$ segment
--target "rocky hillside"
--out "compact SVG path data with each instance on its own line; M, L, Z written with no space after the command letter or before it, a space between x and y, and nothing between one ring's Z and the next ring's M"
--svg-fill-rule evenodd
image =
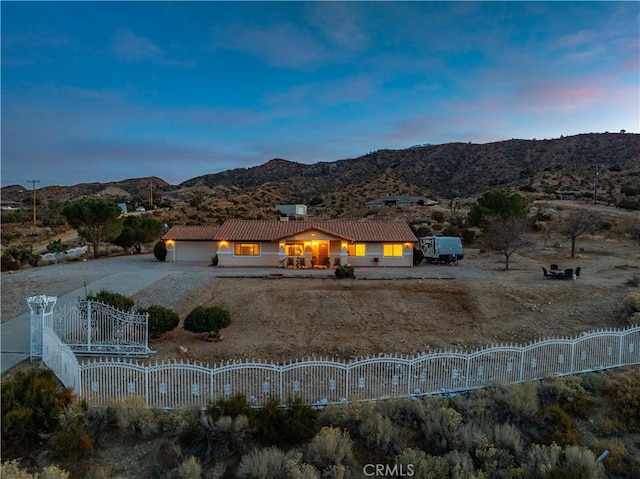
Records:
M485 144L459 143L420 146L401 150L379 150L360 157L312 164L303 164L281 159L274 159L256 167L236 169L194 178L177 185L170 185L160 178L138 178L114 182L45 187L37 191L40 201L54 200L67 201L91 195L105 196L120 201L147 203L151 191L156 202L163 198L175 203L181 201L194 206L203 206L210 211L224 209L226 214L252 217L263 216L278 203L302 203L315 205L314 213L329 217L360 216L366 201L385 195L421 195L440 200L456 197L471 198L495 186L519 190L538 197L588 199L593 195L595 164L599 165L599 201L616 205L621 201L640 202L640 135L621 133L591 133L549 140L510 140ZM2 199L30 203L31 192L21 187L2 188ZM195 216L191 221L201 221Z

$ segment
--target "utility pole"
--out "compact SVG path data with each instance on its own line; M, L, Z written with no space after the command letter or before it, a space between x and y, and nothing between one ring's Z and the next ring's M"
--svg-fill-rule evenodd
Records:
M34 235L36 232L36 195L35 184L40 182L40 180L34 180L36 179L32 180L25 180L29 183L32 183L33 208L33 225Z
M595 163L591 165L594 169L594 205L598 204L597 203L597 194L598 186L599 170L599 166L601 166L597 163Z
M150 183L149 200L149 208L150 210L153 209L153 183L151 179Z

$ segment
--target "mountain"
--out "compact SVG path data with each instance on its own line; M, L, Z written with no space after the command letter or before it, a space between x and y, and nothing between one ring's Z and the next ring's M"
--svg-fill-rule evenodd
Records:
M539 195L589 198L593 193L595 168L598 164L600 199L614 203L628 196L640 197L640 135L625 133L591 133L547 140L510 140L485 144L457 143L418 146L399 150L380 150L355 158L311 164L304 164L278 158L255 167L234 169L193 178L178 185L171 185L157 177L137 178L107 183L86 183L68 187L54 186L37 189L38 199L66 201L97 195L130 201L145 201L150 194L207 205L233 204L242 206L266 208L278 203L321 203L333 217L363 207L365 201L386 195L419 195L437 198L473 197L492 187L517 189ZM28 201L31 192L20 186L2 188L2 200Z
M357 158L306 165L277 158L257 167L230 170L215 174L204 175L183 182L181 186L201 185L234 187L242 189L254 188L267 183L288 191L289 201L307 202L312 196L320 196L370 182L383 176L393 177L402 182L414 193L437 196L473 196L493 187L516 188L525 187L531 191L584 193L592 186L595 170L593 165L599 164L600 186L613 194L625 188L638 188L640 180L640 135L623 133L616 134L605 133L601 134L585 134L549 140L511 140L485 144L457 143L421 146L398 150L379 150Z

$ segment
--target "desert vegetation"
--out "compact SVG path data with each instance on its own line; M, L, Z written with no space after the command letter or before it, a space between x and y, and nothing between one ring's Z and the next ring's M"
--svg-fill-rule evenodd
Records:
M152 411L135 397L99 409L73 398L67 390L60 389L47 371L32 367L4 380L2 387L3 460L1 477L56 477L270 478L362 478L368 465L384 464L421 478L633 478L640 465L637 437L640 432L640 369L636 367L564 378L548 377L536 382L494 387L456 395L333 405L314 409L291 398L288 407L280 408L275 400L262 409L252 409L241 395L212 403L204 410ZM34 411L28 424L14 421L28 411ZM48 400L30 393L36 385Z

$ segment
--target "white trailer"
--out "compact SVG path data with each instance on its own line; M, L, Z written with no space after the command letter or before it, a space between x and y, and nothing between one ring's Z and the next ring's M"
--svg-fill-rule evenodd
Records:
M433 236L427 237L420 237L420 245L425 257L426 263L444 263L448 264L452 263L457 264L458 260L463 259L464 254L461 237Z

